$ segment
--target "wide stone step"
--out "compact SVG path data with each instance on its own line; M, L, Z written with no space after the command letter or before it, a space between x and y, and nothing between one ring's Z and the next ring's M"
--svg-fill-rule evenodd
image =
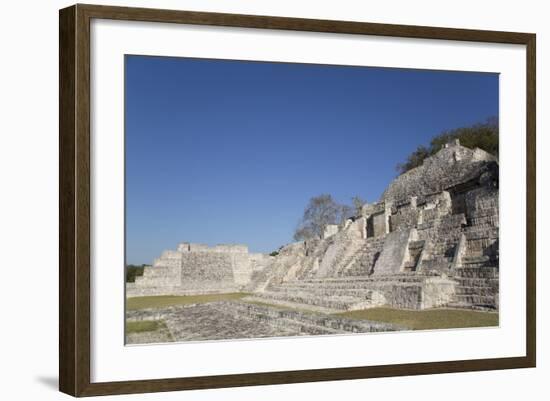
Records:
M285 282L285 285L293 283L300 284L325 284L348 283L354 283L377 282L385 281L406 282L419 282L424 280L427 276L423 276L413 273L403 273L405 274L393 275L384 275L362 276L330 278L318 279L309 279Z
M463 263L463 267L474 268L483 268L487 266L488 262L471 262L469 263Z
M479 305L462 302L452 302L448 304L445 307L459 309L464 309L482 311L495 311L496 309L494 304L490 305Z
M316 288L300 289L279 287L269 289L270 292L282 294L287 297L306 297L315 296L322 297L347 296L362 299L370 299L374 291L382 289L391 289L394 285L384 285L377 288L361 289L346 289L324 288Z
M279 289L300 290L306 291L319 289L338 290L366 290L383 286L407 284L410 285L418 284L418 285L422 284L424 280L372 280L374 281L358 282L357 283L351 282L336 282L332 283L328 282L324 283L304 284L289 284L291 283L275 286L271 286L269 290Z
M471 278L453 277L453 280L457 282L459 286L470 287L484 287L489 286L495 288L499 287L499 278Z
M333 316L322 315L315 313L287 310L283 310L269 306L249 304L243 302L233 303L222 306L227 313L237 313L241 316L248 317L287 329L293 327L306 334L331 334L353 332L371 332L376 331L399 330L404 328L401 326L387 323L364 320L361 321Z
M458 294L454 296L454 300L459 303L467 303L475 305L496 305L496 301L495 296L468 295L458 295Z
M328 327L316 324L313 324L299 321L299 320L292 319L278 318L276 326L281 327L287 330L292 330L305 335L319 335L338 334L342 334L348 331Z
M489 256L481 254L474 252L466 252L466 255L462 257L462 262L465 263L474 263L485 262L490 260Z
M458 268L454 270L455 277L470 278L498 278L499 274L499 270L494 267L479 267L475 268L461 267L463 268Z
M494 227L485 225L486 226L480 225L482 226L473 226L469 227L465 232L466 237L468 240L487 239L494 239L498 238L498 227Z
M464 286L456 286L455 291L457 295L471 295L490 296L494 296L498 294L498 288L491 287L487 286L470 287Z
M266 300L270 300L287 301L298 304L308 304L336 310L351 310L355 305L359 304L363 301L355 297L347 296L336 296L329 298L321 296L307 295L292 295L275 292L263 292L265 293L256 294L256 297Z
M248 302L257 302L269 304L274 306L278 306L295 310L306 309L310 312L316 312L326 314L341 312L341 309L329 308L317 305L292 302L288 300L283 299L265 298L260 295L262 294L255 294L257 295L250 296L243 298L243 301Z

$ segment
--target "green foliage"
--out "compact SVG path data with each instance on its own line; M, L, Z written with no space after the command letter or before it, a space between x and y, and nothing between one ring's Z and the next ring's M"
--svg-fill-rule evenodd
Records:
M444 131L437 136L433 137L428 147L421 145L409 155L404 163L399 163L396 167L397 171L401 174L421 165L426 158L436 153L447 143L451 142L456 139L459 139L461 145L473 149L477 147L490 153L498 158L499 140L499 135L498 118L492 117L483 123L478 123L471 126L457 128L452 130Z
M131 283L135 282L135 277L138 276L142 276L143 274L144 269L145 265L127 265L126 268L126 282Z
M153 332L162 329L166 328L164 321L148 320L141 321L130 321L126 322L126 333L136 333Z
M439 329L470 327L485 327L498 326L499 322L499 313L464 310L443 309L409 310L395 309L387 307L379 307L363 310L350 311L337 314L338 316L355 319L368 320L399 324L414 330Z
M277 256L279 255L279 251L274 251L269 254L271 256Z
M405 163L399 163L396 167L397 171L402 174L418 166L422 165L423 161L432 154L430 149L422 145L421 145L408 156Z

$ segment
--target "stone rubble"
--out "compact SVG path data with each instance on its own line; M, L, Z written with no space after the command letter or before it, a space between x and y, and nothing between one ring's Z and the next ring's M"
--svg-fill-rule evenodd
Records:
M148 333L130 334L127 338L127 343L134 344L148 342L192 341L293 336L363 333L405 330L405 327L393 324L361 320L356 320L324 315L315 313L281 309L268 306L232 301L222 301L209 303L174 306L162 309L149 309L127 312L127 321L154 320L162 320L166 325L169 331L169 336L162 332L162 340L150 341L155 337L155 333Z

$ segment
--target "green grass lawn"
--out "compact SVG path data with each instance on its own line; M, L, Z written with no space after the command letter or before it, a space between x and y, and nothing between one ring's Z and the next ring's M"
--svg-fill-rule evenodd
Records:
M126 330L127 334L130 333L139 333L156 331L161 329L165 329L166 327L165 323L161 320L144 320L142 321L132 321L126 322Z
M498 313L451 309L438 309L415 311L417 310L402 310L383 307L340 313L334 315L338 316L356 319L362 319L400 324L414 330L478 327L498 326L499 322L499 317Z
M162 308L176 305L180 305L221 301L238 300L248 295L247 293L228 293L224 294L209 294L189 296L148 296L127 298L126 306L128 310L133 310L149 308Z

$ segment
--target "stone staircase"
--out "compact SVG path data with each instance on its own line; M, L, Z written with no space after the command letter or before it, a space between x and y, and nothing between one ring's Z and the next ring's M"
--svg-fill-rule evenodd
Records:
M285 310L261 305L257 305L240 302L220 302L213 305L219 310L228 314L232 314L238 318L247 318L275 326L283 330L288 331L311 335L318 334L335 334L372 332L401 330L405 329L403 326L387 323L364 320L357 320L321 315L313 313L306 313L298 311Z
M272 273L270 269L266 268L258 271L254 271L252 274L251 279L249 284L245 286L244 291L247 292L251 292L262 291L268 286L270 281L272 277Z
M445 215L428 223L422 224L418 227L419 236L426 241L426 251L424 256L420 263L419 270L424 273L430 273L434 272L441 273L447 273L452 264L456 247L459 242L460 235L462 234L462 228L466 221L465 216L462 212L461 214Z
M470 226L465 229L465 249L459 265L453 272L453 279L457 282L454 299L449 306L463 308L481 310L499 310L499 298L498 239L498 227L489 224Z
M315 276L328 278L342 276L344 271L366 252L368 253L369 247L373 241L371 241L359 238L347 238L343 237L335 244L329 246L321 261L319 269ZM362 274L367 274L366 272Z
M363 309L380 306L388 306L411 309L422 309L422 294L424 282L431 277L404 273L403 274L372 277L373 276L361 276L318 279L310 279L288 282L275 286L270 286L266 291L255 294L249 299L257 301L296 308L316 310L326 312Z
M384 238L369 238L365 240L361 240L360 244L352 255L342 263L342 268L335 274L338 277L363 276L371 274L373 268L379 255L383 248L384 242Z
M408 260L404 264L402 269L406 272L412 272L416 271L417 267L420 257L425 245L425 240L418 240L416 241L410 241L408 248Z
M498 310L499 304L498 295L499 297L499 271L497 267L463 267L455 269L453 278L457 283L454 296L452 302L448 304L449 307L466 309L483 310Z
M498 227L468 227L465 233L466 237L466 248L464 257L462 259L462 267L477 267L498 266Z
M174 306L160 309L150 309L126 311L126 321L149 321L162 320L165 324L170 337L161 341L191 341L288 336L319 335L327 335L395 331L408 329L403 326L389 323L366 320L358 320L307 312L288 310L266 305L259 305L238 301L222 301L206 303ZM157 342L151 339L147 342Z

